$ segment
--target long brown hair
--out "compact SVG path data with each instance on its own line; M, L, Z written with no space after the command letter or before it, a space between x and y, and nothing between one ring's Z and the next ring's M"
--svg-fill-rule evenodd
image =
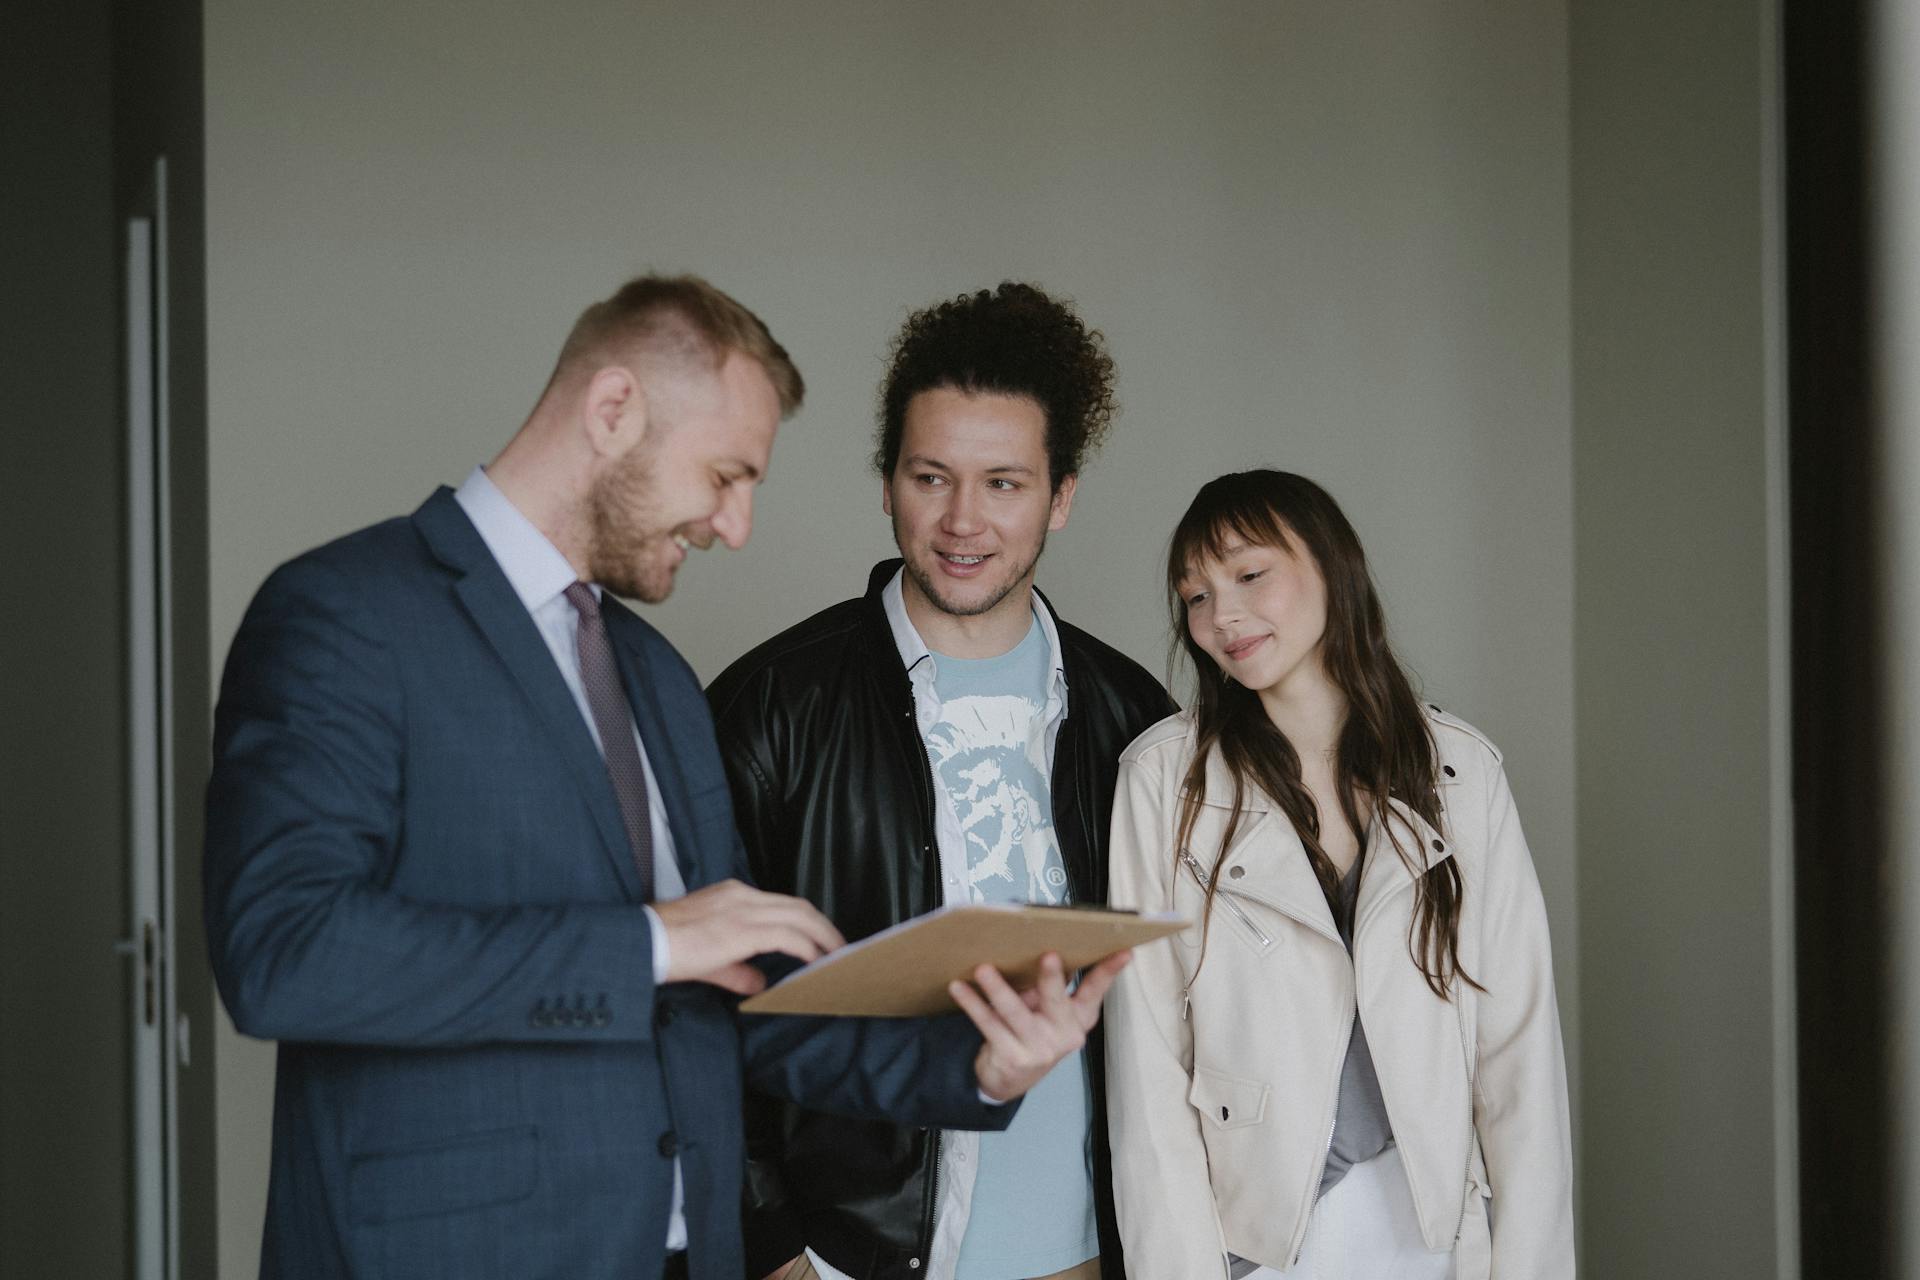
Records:
M1311 557L1325 582L1327 618L1318 653L1327 675L1347 699L1347 715L1337 743L1335 773L1342 816L1361 842L1376 821L1415 880L1415 907L1407 941L1412 959L1436 994L1445 1000L1453 977L1479 987L1459 965L1459 930L1464 884L1452 857L1428 866L1422 844L1402 845L1388 801L1396 798L1434 827L1441 824L1434 741L1411 683L1389 647L1381 605L1356 533L1332 497L1313 481L1291 473L1263 470L1224 475L1203 486L1172 534L1167 563L1167 585L1177 653L1184 651L1198 678L1193 710L1198 742L1184 781L1175 849L1176 873L1206 798L1206 760L1217 749L1233 779L1231 814L1205 886L1204 939L1223 862L1242 819L1247 787L1256 787L1276 801L1299 835L1329 907L1340 915L1339 876L1321 843L1318 807L1302 779L1300 760L1292 744L1270 719L1256 693L1233 682L1191 636L1179 584L1201 561L1220 558L1234 539Z

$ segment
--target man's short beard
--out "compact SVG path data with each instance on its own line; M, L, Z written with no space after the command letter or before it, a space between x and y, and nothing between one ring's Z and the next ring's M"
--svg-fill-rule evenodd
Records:
M652 452L643 445L618 463L614 470L602 476L589 495L588 514L593 541L588 563L592 580L617 595L650 603L662 603L672 591L673 579L670 571L657 581L636 572L637 553L652 543L666 540L667 534L650 531L650 520L657 510L651 474Z
M638 578L622 566L596 571L591 580L616 596L649 604L660 604L669 597L673 583L671 576L660 582Z
M941 612L954 617L976 617L987 613L1002 603L1033 571L1044 551L1047 539L1044 531L1031 559L1016 573L1002 589L980 604L959 606L944 598L932 577L918 565L901 544L899 521L896 516L894 524L896 546L901 549L905 571L925 599Z

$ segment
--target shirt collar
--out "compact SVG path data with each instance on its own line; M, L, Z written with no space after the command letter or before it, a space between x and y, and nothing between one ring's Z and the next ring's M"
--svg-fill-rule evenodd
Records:
M480 466L476 466L454 494L529 613L539 611L578 580L578 574L557 547L509 500ZM591 588L599 598L600 588L596 585Z
M904 603L903 587L904 567L895 573L881 592L881 600L887 616L892 635L904 667L911 673L923 660L931 658L931 653L908 616Z
M925 660L929 675L937 661L911 621L904 604L904 566L895 573L881 592L881 599L899 655L910 675L917 675L916 670ZM1037 592L1032 592L1033 611L1038 618L1048 644L1050 668L1054 674L1054 694L1064 702L1064 669L1063 652L1057 626L1048 607Z

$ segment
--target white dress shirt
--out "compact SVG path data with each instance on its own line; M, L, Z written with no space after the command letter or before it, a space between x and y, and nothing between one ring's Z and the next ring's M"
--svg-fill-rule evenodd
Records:
M494 484L478 465L454 494L532 619L550 651L598 750L605 751L590 709L580 670L577 645L578 613L563 593L579 578L569 561ZM673 854L673 840L657 780L636 727L635 738L647 779L656 902L685 895L685 882ZM682 1168L676 1157L673 1195L666 1246L671 1252L687 1245ZM643 907L649 921L654 982L664 983L669 969L670 948L664 927L651 907ZM597 599L602 595L599 585L590 586Z

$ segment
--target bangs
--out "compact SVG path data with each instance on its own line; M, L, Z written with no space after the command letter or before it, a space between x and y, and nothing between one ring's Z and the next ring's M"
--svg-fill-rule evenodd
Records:
M1170 543L1168 561L1169 586L1177 585L1202 561L1223 559L1231 546L1237 544L1270 546L1297 553L1291 535L1268 498L1246 485L1238 493L1217 481L1203 489L1176 528Z

